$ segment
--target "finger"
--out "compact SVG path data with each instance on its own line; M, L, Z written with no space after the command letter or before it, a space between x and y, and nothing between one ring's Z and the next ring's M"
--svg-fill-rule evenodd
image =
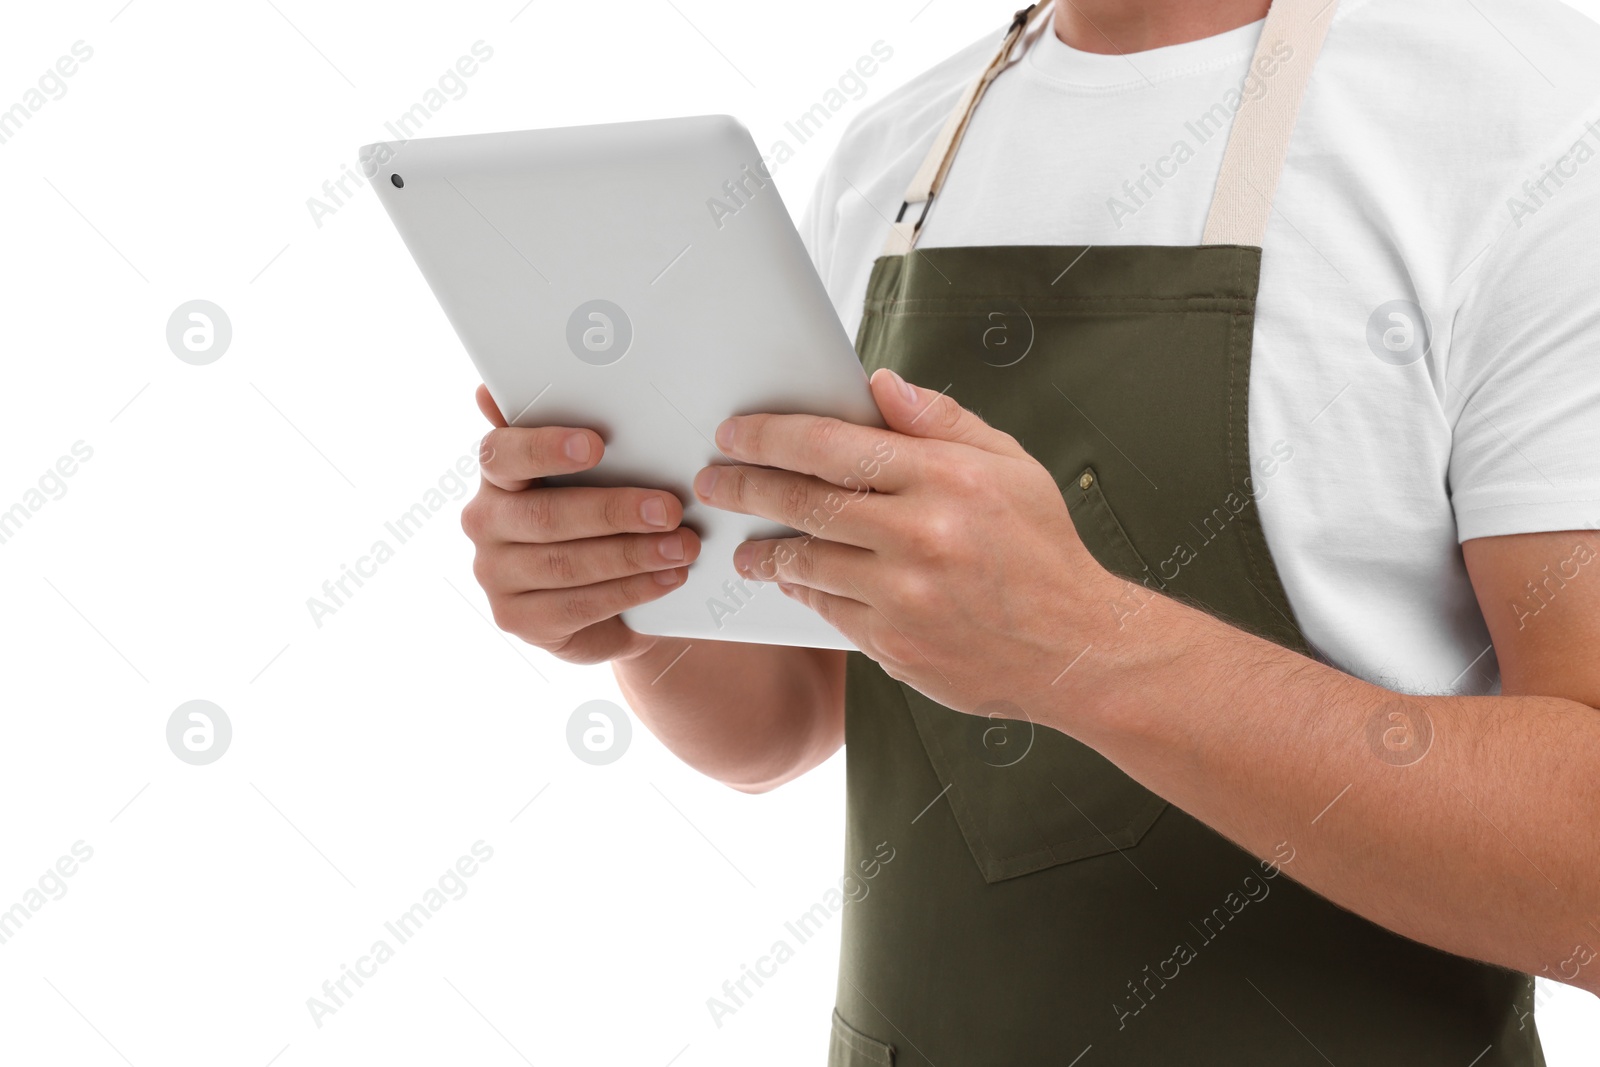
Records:
M811 475L853 492L867 487L880 492L893 492L914 480L915 458L902 435L877 428L859 426L836 419L800 414L756 414L726 418L716 430L716 443L725 456L734 461L785 469Z
M652 639L637 634L618 618L614 617L576 631L555 645L545 647L565 661L576 664L594 664L608 662L628 654Z
M870 586L876 555L869 550L849 545L834 543L811 537L746 541L736 548L733 559L736 569L744 577L761 581L800 585L845 597L858 597Z
M784 594L808 607L864 652L870 652L869 633L870 618L875 609L849 597L839 596L806 586L780 583L779 588Z
M700 500L719 509L758 516L828 540L870 547L879 539L868 513L888 499L863 489L854 493L820 479L791 471L756 467L717 465L704 468L695 476L694 491Z
M491 488L481 490L462 510L462 527L475 544L499 542L545 544L626 533L662 533L677 527L682 518L682 506L674 495L662 491L631 488L570 487L539 488L516 492L501 492Z
M477 388L475 395L476 402L480 410L492 425L498 428L507 426L507 422L490 394L486 385L480 384Z
M486 591L506 593L585 586L625 576L686 566L697 558L702 544L692 530L681 529L665 534L627 534L547 544L498 544L490 551L480 553L474 564L475 578Z
M627 609L656 599L682 584L687 568L679 568L629 576L578 588L537 590L491 599L496 625L535 644L546 647L558 644L584 628L614 617Z
M1000 455L1022 457L1027 455L1014 438L988 424L947 395L922 388L907 382L892 370L881 368L871 377L871 386L881 412L890 428L902 434L919 438L943 440L973 446Z
M490 431L483 439L480 449L480 466L484 480L502 489L516 491L527 488L533 481L547 476L572 473L588 469L599 462L605 446L595 431L579 428L553 427L520 428L502 427Z

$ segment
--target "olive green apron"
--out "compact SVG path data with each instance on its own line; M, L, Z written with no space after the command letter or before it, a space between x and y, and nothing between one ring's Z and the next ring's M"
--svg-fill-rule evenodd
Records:
M983 1064L1476 1067L1542 1064L1528 976L1447 954L1401 937L1332 904L1291 880L1293 850L1316 848L1317 827L1285 821L1282 869L1263 863L1137 783L1089 748L1001 704L991 717L957 713L894 681L864 654L849 654L847 693L847 869L893 850L865 896L846 907L830 1066L967 1067ZM953 397L1017 439L1054 474L1084 544L1106 568L1301 652L1308 650L1282 589L1253 498L1247 403L1261 238L1301 92L1332 13L1325 0L1279 0L1270 11L1256 59L1287 43L1296 60L1274 75L1263 106L1244 105L1235 121L1203 245L1192 247L966 247L914 250L917 232L976 104L1040 12L1020 12L998 56L964 97L911 188L885 254L874 265L856 347L868 371L884 366ZM1137 633L1144 591L1106 609Z

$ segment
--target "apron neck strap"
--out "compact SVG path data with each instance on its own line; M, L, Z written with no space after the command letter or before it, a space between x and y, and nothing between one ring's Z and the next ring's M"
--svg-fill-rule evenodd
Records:
M1272 0L1250 68L1250 76L1263 79L1261 92L1245 99L1233 122L1201 243L1259 246L1263 243L1274 196L1306 87L1339 0Z
M1051 5L1047 2L1034 4L1017 12L995 56L966 90L949 116L907 189L902 205L892 225L884 255L906 254L914 246L931 202L944 180L974 111L989 85L1009 63L1014 46L1043 11Z
M1272 0L1250 67L1253 76L1265 78L1259 71L1273 70L1263 92L1244 99L1234 119L1201 243L1261 246L1274 195L1300 104L1339 0ZM1046 0L1017 12L995 56L962 95L910 183L882 254L902 256L913 249L934 197L941 188L975 110L989 85L1010 65L1016 45L1053 5Z

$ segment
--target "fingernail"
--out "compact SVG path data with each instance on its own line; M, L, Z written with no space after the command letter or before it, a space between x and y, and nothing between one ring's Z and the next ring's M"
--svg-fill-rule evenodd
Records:
M728 419L720 423L715 432L715 439L717 446L725 452L733 446L735 428L733 419Z
M567 436L563 443L563 451L568 458L575 462L586 462L591 454L591 445L587 434L576 433Z
M664 527L668 525L667 512L664 501L660 497L651 496L644 499L640 506L640 513L643 520L646 524L657 527Z
M755 550L753 545L747 542L739 545L734 552L733 559L736 570L743 574L748 573L752 562Z
M658 550L662 558L672 561L682 561L684 557L684 547L681 533L673 533L662 538L658 543Z
M708 467L701 471L696 477L694 485L697 494L704 499L709 499L714 489L719 474L715 467Z
M914 388L893 370L888 371L893 376L894 380L897 384L902 396L909 404L916 400L916 392Z
M656 584L664 586L669 586L677 584L680 578L682 571L678 568L654 572L654 577Z

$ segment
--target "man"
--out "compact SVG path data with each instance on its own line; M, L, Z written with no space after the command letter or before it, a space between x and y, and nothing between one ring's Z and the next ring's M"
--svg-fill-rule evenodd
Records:
M1596 27L1555 3L1266 0L1074 0L1031 11L864 113L846 135L809 208L807 240L868 369L888 431L802 416L745 416L722 424L717 443L731 462L700 472L702 501L807 528L809 536L742 545L739 566L819 611L863 652L693 643L631 633L615 614L674 588L700 549L674 498L658 491L538 487L538 478L592 467L603 444L584 428L505 429L489 399L483 489L463 515L499 625L572 662L610 661L639 718L689 764L745 792L775 788L847 746L850 866L888 841L896 862L846 919L831 1064L1540 1064L1530 974L1600 991L1600 534L1600 306L1588 291L1600 245L1600 148ZM876 457L869 492L851 492L864 457Z

